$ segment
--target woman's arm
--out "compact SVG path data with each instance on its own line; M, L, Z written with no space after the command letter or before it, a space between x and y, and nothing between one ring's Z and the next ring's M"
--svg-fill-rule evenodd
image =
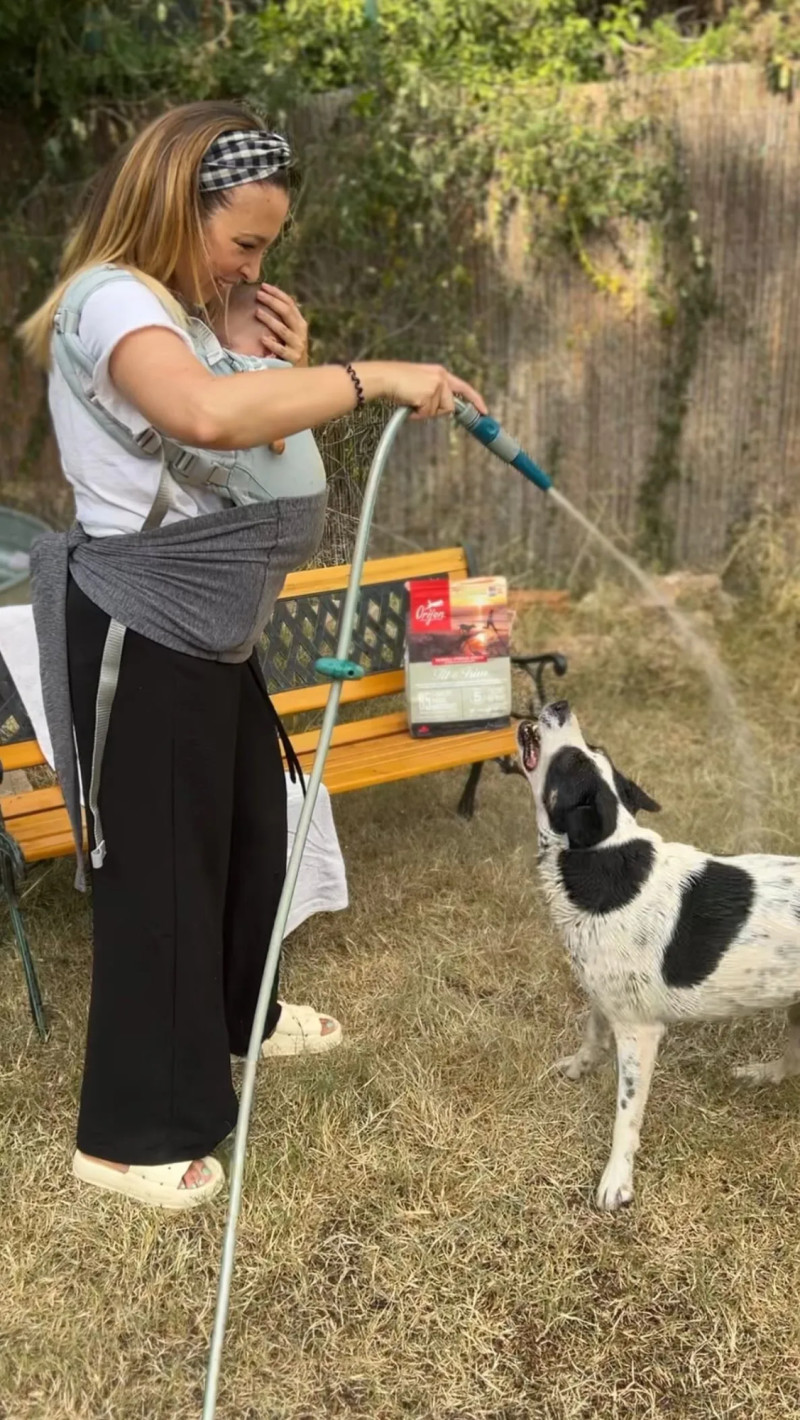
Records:
M204 448L235 449L268 444L352 411L356 404L355 386L346 370L340 366L257 371L216 378L190 351L178 334L159 326L133 330L114 349L109 366L110 377L123 396L156 428L178 441ZM383 398L412 407L420 419L453 412L453 394L461 393L485 412L483 400L473 388L440 366L385 361L357 363L357 372L367 400Z

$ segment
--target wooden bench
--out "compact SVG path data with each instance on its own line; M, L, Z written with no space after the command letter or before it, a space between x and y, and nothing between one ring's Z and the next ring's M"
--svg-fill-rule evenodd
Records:
M353 636L352 658L364 666L364 678L343 683L341 719L335 728L323 778L330 793L340 793L438 771L469 766L469 775L458 809L467 818L472 814L477 784L484 762L494 760L510 770L515 752L514 728L421 740L410 737L403 705L405 629L408 578L450 574L457 578L475 574L467 550L460 547L366 562ZM324 710L330 687L313 670L317 657L335 655L340 611L350 571L347 565L301 571L288 577L259 651L275 709L286 724L303 770L311 769L320 729L307 726L309 717ZM60 788L50 784L0 796L0 884L10 909L15 937L22 957L34 1019L43 1038L46 1034L45 1016L18 900L27 866L73 853L73 842ZM46 762L12 684L2 684L3 665L0 660L0 772L35 769ZM542 701L542 675L548 666L563 676L567 661L557 653L513 657L514 663L530 675Z

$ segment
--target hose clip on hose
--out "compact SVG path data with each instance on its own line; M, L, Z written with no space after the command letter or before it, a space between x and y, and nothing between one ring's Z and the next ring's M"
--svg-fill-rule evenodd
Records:
M317 659L314 664L314 668L317 674L332 680L351 680L363 678L365 674L364 667L348 659L341 659L337 657L323 657Z

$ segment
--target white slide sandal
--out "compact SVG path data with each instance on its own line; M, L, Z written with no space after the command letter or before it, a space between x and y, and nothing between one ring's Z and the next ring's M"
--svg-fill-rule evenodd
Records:
M281 1013L275 1031L262 1045L261 1053L264 1058L282 1058L308 1054L321 1054L341 1044L343 1036L341 1024L334 1018L318 1011L308 1004L296 1005L281 1002Z
M189 1160L156 1166L131 1165L124 1173L89 1159L77 1150L73 1159L73 1174L79 1180L104 1190L128 1197L146 1205L177 1211L193 1208L207 1202L219 1192L225 1177L223 1167L215 1157L207 1156L202 1161L211 1176L195 1187L184 1188L179 1185L193 1161Z

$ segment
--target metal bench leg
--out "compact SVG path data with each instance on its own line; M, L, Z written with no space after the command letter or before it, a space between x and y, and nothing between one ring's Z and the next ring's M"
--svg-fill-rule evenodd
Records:
M475 809L476 792L484 766L484 762L478 762L471 766L465 786L458 804L457 811L460 816L469 820L473 817Z
M19 888L24 876L24 863L18 844L0 827L0 886L8 904L13 932L24 970L31 1011L40 1039L45 1042L49 1033L37 973L30 949L19 899Z

